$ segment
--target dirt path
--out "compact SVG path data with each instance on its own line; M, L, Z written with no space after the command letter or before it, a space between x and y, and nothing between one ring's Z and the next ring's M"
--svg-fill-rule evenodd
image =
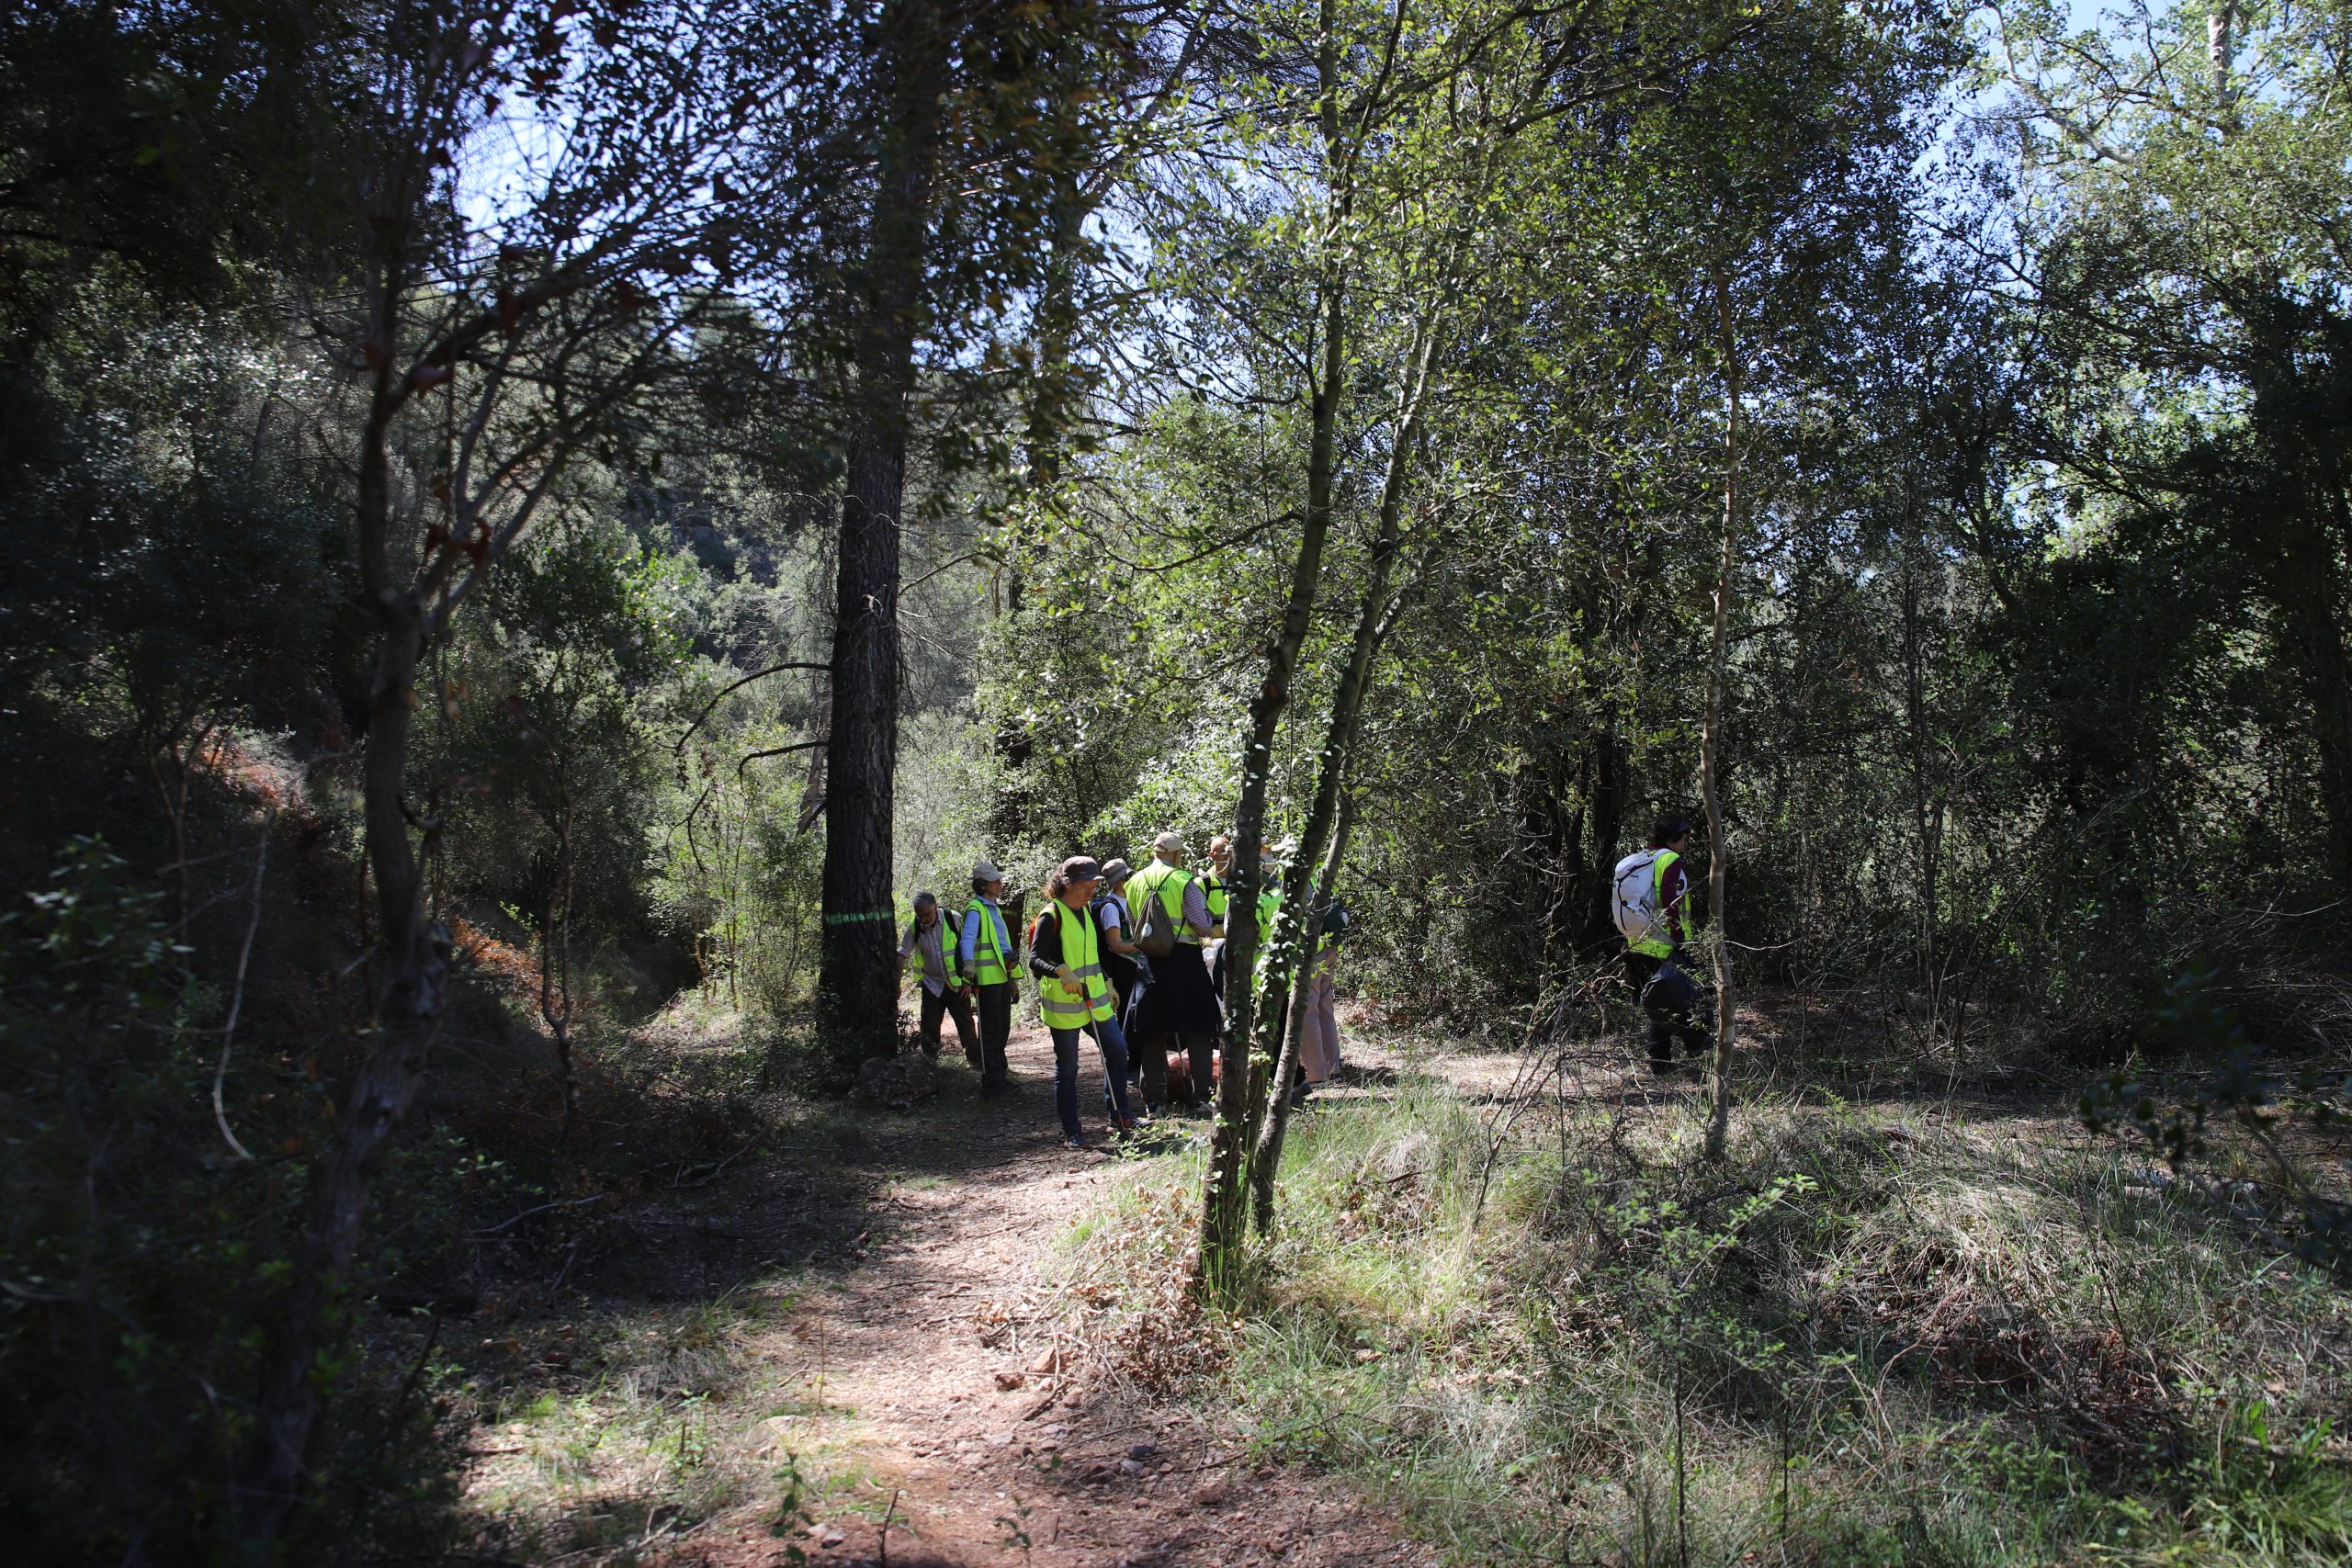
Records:
M763 1359L796 1364L803 1396L790 1413L765 1418L770 1456L783 1473L811 1472L806 1521L784 1538L772 1533L787 1482L714 1519L673 1561L733 1564L786 1562L793 1547L820 1563L1094 1565L1158 1568L1430 1562L1433 1559L1337 1487L1295 1472L1243 1464L1232 1438L1098 1376L1091 1359L1052 1372L1057 1332L1066 1347L1084 1332L1040 1274L1058 1235L1121 1178L1119 1157L1061 1150L1053 1110L1051 1043L1034 1024L1016 1032L1011 1052L1017 1085L1007 1099L978 1102L962 1063L950 1064L939 1109L867 1125L893 1173L861 1262L812 1292L752 1351ZM1080 1101L1091 1133L1102 1130L1100 1058L1084 1062ZM1205 1122L1185 1122L1162 1134L1169 1140L1205 1137Z

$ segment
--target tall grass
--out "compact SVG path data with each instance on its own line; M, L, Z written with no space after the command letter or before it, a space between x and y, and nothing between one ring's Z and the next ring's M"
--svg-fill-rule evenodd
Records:
M2133 1183L2132 1166L2061 1119L1938 1105L1858 1106L1783 1099L1743 1110L1726 1163L1700 1164L1692 1108L1566 1102L1520 1116L1498 1144L1478 1109L1437 1079L1416 1077L1385 1099L1340 1103L1303 1121L1283 1171L1280 1228L1262 1258L1256 1301L1226 1332L1228 1358L1195 1392L1228 1409L1261 1450L1354 1477L1464 1562L1984 1563L2061 1562L2277 1563L2352 1561L2352 1472L2345 1445L2352 1303L2326 1280L2266 1251L2228 1216ZM1090 1248L1170 1253L1182 1216L1166 1202L1129 1199L1093 1228ZM1172 1173L1146 1169L1135 1190L1165 1191Z

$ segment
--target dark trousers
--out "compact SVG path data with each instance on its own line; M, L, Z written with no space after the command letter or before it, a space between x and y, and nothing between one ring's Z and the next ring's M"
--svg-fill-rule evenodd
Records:
M1088 1030L1050 1028L1057 1065L1056 1097L1057 1111L1066 1134L1076 1138L1082 1131L1079 1117L1077 1085L1080 1038L1084 1032L1094 1033L1103 1062L1107 1111L1115 1121L1123 1122L1134 1120L1127 1094L1126 1043L1114 1018L1092 1022Z
M1173 1049L1185 1058L1190 1078L1184 1100L1189 1104L1205 1104L1212 1093L1212 1037L1205 1033L1162 1032L1143 1037L1136 1047L1146 1105L1157 1109L1169 1104L1169 1053Z
M981 1069L984 1088L992 1089L1002 1087L1008 1079L1007 1051L1014 994L1014 983L1008 981L977 987L978 1030L982 1055Z
M943 1017L952 1018L964 1054L968 1063L976 1069L981 1066L981 1055L974 1027L971 1005L959 989L948 989L936 996L926 987L921 987L921 1045L926 1056L936 1059L941 1050Z
M1648 1019L1647 1036L1649 1060L1655 1067L1668 1067L1673 1063L1675 1043L1679 1039L1687 1055L1702 1056L1711 1043L1710 1034L1696 1024L1689 1009L1670 1010L1642 1004ZM1628 976L1637 999L1666 960L1648 954L1629 951L1624 954ZM1688 973L1687 962L1679 949L1671 959Z

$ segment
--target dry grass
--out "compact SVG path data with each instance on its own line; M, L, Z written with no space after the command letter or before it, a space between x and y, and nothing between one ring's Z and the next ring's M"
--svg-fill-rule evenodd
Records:
M2352 1475L2341 1434L2352 1419L2352 1299L2212 1208L2144 1186L2130 1156L2048 1111L1945 1102L1849 1105L1817 1094L1743 1106L1725 1163L1698 1162L1695 1099L1547 1101L1498 1119L1442 1078L1408 1076L1394 1092L1325 1108L1295 1133L1283 1182L1283 1217L1250 1313L1216 1334L1227 1357L1190 1386L1270 1451L1351 1472L1466 1562L2311 1562L2352 1558ZM1127 1195L1088 1225L1085 1247L1125 1258L1136 1313L1151 1314L1181 1247L1190 1170L1144 1168Z

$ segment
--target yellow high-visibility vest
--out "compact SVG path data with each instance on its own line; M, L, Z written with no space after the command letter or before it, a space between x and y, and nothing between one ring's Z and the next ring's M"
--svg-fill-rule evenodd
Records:
M1039 921L1051 916L1058 921L1062 964L1071 971L1072 980L1067 983L1053 975L1040 977L1040 1017L1050 1029L1080 1029L1091 1020L1109 1020L1115 1007L1101 965L1098 931L1089 910L1073 911L1058 899L1049 902Z

